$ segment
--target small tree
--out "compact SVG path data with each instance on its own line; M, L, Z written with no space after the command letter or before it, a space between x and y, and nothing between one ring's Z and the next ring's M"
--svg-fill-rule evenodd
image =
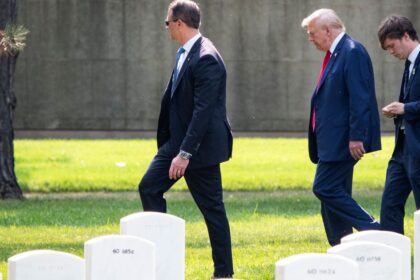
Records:
M13 115L16 104L16 99L14 89L14 76L16 63L18 55L25 45L24 41L28 31L22 27L15 26L16 18L16 0L0 0L0 31L0 60L0 199L6 199L11 198L22 199L23 195L15 174L14 167L14 151L13 142L14 138L13 123Z

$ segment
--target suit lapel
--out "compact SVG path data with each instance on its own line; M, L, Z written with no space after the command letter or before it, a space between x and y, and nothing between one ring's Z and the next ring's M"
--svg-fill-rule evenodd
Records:
M178 88L179 83L183 76L185 72L192 57L199 49L202 42L203 37L200 37L194 44L191 49L186 58L178 75L174 89L174 93L173 94L175 93L177 86Z
M404 101L409 95L410 89L416 74L418 66L419 66L420 58L420 54L419 54L416 59L414 66L410 75L409 76L407 84L407 90L404 91Z
M323 83L328 75L329 72L332 68L336 60L338 59L340 51L345 41L348 37L346 33L341 39L337 45L334 51L331 55L330 59L327 65L320 82L319 83L318 89L316 92L321 88Z

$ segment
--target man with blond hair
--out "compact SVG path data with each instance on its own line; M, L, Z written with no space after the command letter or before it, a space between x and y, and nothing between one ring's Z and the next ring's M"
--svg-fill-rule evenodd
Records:
M359 205L352 197L352 182L354 165L367 153L381 149L379 116L375 94L373 70L371 60L365 48L359 43L346 34L344 24L334 11L330 9L318 9L302 21L302 27L306 28L309 39L317 49L325 53L323 64L312 97L308 137L310 158L317 166L313 187L313 192L321 202L321 214L329 243L333 246L340 243L341 238L352 233L352 228L359 230L380 229L379 223Z

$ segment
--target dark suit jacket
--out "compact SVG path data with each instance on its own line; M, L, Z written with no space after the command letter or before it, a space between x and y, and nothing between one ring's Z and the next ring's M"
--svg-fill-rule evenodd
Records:
M399 129L402 119L404 119L405 127L405 144L407 149L407 153L415 157L420 157L420 74L416 72L420 70L420 55L418 55L415 62L410 78L408 82L408 89L406 94L404 96L404 76L401 86L399 101L405 104L404 107L405 114L394 119L395 127L396 143L398 143L398 138L401 133Z
M214 165L227 160L231 157L233 143L230 125L226 113L226 70L222 57L209 39L201 37L195 43L188 54L179 73L175 89L171 98L172 78L170 79L162 100L158 125L157 138L159 152L174 157L181 149L192 154L188 168L196 168Z
M316 127L314 133L310 122L308 135L309 145L309 152L312 162L316 163L320 160L325 161L343 161L352 159L349 150L349 141L363 141L366 152L370 152L381 149L379 116L375 94L373 68L369 55L363 46L345 34L336 47L325 70L318 88L313 94L311 102L311 115L315 107Z

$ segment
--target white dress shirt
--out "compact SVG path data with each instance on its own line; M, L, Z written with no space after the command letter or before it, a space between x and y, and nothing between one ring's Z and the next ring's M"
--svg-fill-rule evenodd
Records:
M191 50L191 49L194 44L202 35L199 33L197 34L189 40L182 46L185 51L186 52L182 53L178 62L177 67L178 72L179 72L186 58Z
M414 66L415 62L420 51L420 45L418 45L410 54L408 58L409 61L411 62L409 68L409 76L411 76Z
M339 42L345 34L344 30L343 32L340 33L335 39L331 45L329 50L331 54L332 55L335 49Z

